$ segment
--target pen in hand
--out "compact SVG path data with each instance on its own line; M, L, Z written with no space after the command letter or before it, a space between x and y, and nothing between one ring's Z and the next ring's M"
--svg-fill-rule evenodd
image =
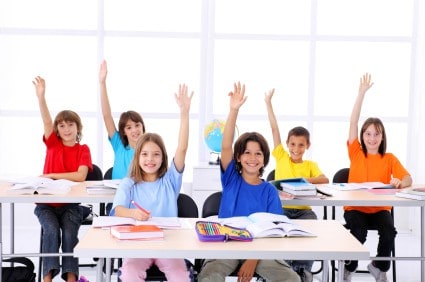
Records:
M150 211L147 210L142 207L133 200L130 202L134 205L140 210L149 215L150 215Z

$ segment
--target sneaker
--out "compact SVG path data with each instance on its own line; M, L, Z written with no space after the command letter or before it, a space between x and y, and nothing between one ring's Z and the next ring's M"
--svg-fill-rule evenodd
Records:
M301 282L311 282L313 281L313 277L312 273L308 271L303 268L302 268L297 271L296 271L299 276L300 276L301 280Z
M377 282L388 282L387 275L386 277L386 272L383 272L373 265L373 263L369 263L367 267L368 271L372 274L376 281Z
M352 276L354 272L348 271L344 266L344 269L343 282L351 282Z

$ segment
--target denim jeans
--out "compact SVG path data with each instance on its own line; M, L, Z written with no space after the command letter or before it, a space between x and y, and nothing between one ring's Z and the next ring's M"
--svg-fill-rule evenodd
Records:
M293 219L317 219L317 215L312 210L308 209L290 209L284 208L284 213L288 218ZM310 260L287 260L288 264L292 267L292 269L298 273L301 269L307 270L307 271L311 272L314 261Z
M78 241L78 231L83 219L82 211L79 206L79 204L69 204L59 207L53 207L46 204L37 204L34 213L37 216L43 231L42 244L41 248L43 253L59 253L59 248L62 244L62 253L72 253ZM78 258L74 258L73 256L64 256L62 259L62 277L65 281L68 273L74 273L78 280ZM53 279L59 272L59 257L43 257L43 277L47 275L51 270Z

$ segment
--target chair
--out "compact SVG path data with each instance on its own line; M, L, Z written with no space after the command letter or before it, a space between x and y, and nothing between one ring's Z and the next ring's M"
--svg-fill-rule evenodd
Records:
M110 179L108 180L112 179L112 177L113 167L110 167L105 173L103 178L106 179Z
M178 212L178 217L183 218L198 218L198 208L195 202L191 197L186 194L180 193L177 200ZM167 281L167 280L163 272L162 273L156 265L152 265L147 271L147 275L145 281ZM190 268L194 269L194 267L190 261L186 259L186 263L189 270ZM119 259L118 263L119 267L122 265L122 259ZM118 276L118 282L122 281ZM196 273L193 274L196 275Z
M346 183L348 182L349 174L349 168L342 168L336 172L333 178L333 183ZM394 259L392 262L392 271L393 281L396 282L396 262ZM335 261L331 261L332 271L332 282L336 281L335 280L335 270L338 270L335 265ZM332 206L332 218L334 221L336 212L335 211L335 206ZM391 256L395 257L395 245L394 245L391 251ZM369 271L367 270L358 270L355 272L360 273L369 273ZM376 230L376 226L370 226L369 225L368 230ZM394 220L394 208L391 209L391 214ZM344 226L348 229L349 229L349 227L346 223Z
M82 225L91 225L92 223L93 214L92 205L88 204L80 204L80 207L82 211L83 215L83 220L81 224ZM86 181L99 181L103 180L103 175L102 171L99 166L95 165L97 164L92 164L93 168L91 172L89 171L86 177ZM42 258L44 258L40 256L39 258L38 273L38 282L41 282L42 274ZM43 230L41 227L40 238L40 253L42 252L43 234ZM89 267L93 267L97 265L95 264L81 264L78 266Z
M204 202L202 209L202 218L204 218L215 215L218 215L219 211L220 204L222 196L222 193L223 192L219 191L214 193L207 197L207 198Z
M112 203L108 203L107 202L106 207L104 203L101 203L100 206L100 211L101 215L109 215L109 213L112 207ZM110 167L105 173L103 177L103 179L109 180L113 179L112 178L113 167Z

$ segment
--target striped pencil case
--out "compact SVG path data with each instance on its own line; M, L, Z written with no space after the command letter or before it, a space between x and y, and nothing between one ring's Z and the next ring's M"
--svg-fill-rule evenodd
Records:
M233 240L242 241L252 241L253 237L250 232L244 229L237 228L225 225L221 225L220 223L208 221L197 221L195 227L196 232L200 241L209 242L213 242Z

